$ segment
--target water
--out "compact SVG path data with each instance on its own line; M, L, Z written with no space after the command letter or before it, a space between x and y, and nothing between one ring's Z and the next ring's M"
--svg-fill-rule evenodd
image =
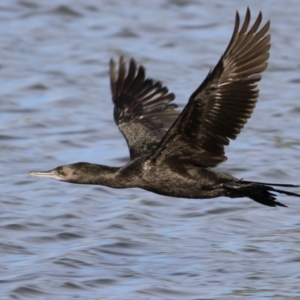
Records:
M279 201L287 204L289 208L267 208L247 199L229 199L199 200L168 198L137 189L115 190L103 187L71 185L55 181L27 177L31 170L46 170L62 164L83 161L113 165L122 165L129 159L125 141L113 123L108 76L108 60L112 57L117 58L121 53L145 65L149 76L163 81L177 96L177 102L182 108L192 91L198 86L225 49L234 26L234 15L237 8L244 17L246 5L237 0L203 3L196 1L164 0L148 1L101 1L59 0L49 1L19 0L2 0L0 5L1 79L0 83L1 103L0 138L1 142L0 281L0 299L259 299L296 299L300 297L300 199L279 195ZM299 26L300 8L298 1L250 1L253 18L262 9L265 20L272 19L272 44L270 64L260 84L261 96L255 112L240 136L227 149L228 160L219 169L249 180L289 183L300 183L300 140L299 136L300 120L300 65L299 61L300 43Z

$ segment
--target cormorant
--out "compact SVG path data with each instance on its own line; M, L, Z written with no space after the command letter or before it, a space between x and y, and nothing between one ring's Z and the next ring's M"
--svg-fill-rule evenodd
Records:
M240 29L240 18L237 11L233 35L226 50L215 67L208 74L202 83L191 96L187 104L180 113L173 102L175 95L159 82L146 78L144 66L138 67L133 59L130 60L128 73L124 57L120 57L119 69L117 71L114 61L110 60L110 78L115 122L127 141L131 161L120 168L82 162L60 166L47 172L30 172L31 176L47 177L72 183L102 185L115 188L123 188L138 187L158 194L176 197L203 199L224 196L233 198L248 197L266 206L286 206L276 200L276 193L300 197L299 194L275 188L273 186L290 187L297 187L296 185L263 183L245 181L224 173L217 172L211 169L226 160L224 149L229 143L229 139L235 139L252 113L259 95L257 83L261 78L260 74L266 69L270 46L270 20L259 30L262 19L261 11L252 27L248 29L250 20L250 11L248 7L244 22Z

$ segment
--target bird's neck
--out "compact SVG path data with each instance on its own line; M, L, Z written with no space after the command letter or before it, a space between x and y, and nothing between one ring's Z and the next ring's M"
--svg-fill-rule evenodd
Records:
M72 181L73 183L101 185L110 187L115 188L123 188L127 187L126 182L122 176L120 176L119 172L121 168L117 167L111 167L102 165L86 163L78 163L73 165L76 167L76 180Z

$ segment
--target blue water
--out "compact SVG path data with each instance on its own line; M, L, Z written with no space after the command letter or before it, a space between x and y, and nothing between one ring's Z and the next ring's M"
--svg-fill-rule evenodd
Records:
M225 49L232 33L236 9L243 17L248 3L254 19L261 9L264 21L271 19L272 48L269 67L259 85L261 91L256 110L239 137L226 150L228 160L219 169L248 180L300 184L300 135L300 62L300 4L296 1L215 1L208 2L176 0L134 1L64 0L47 1L29 0L2 0L0 4L1 35L0 88L1 113L0 126L1 197L0 222L0 299L194 299L300 299L300 199L280 195L279 200L289 208L267 208L246 198L236 199L224 198L201 200L168 198L137 189L115 190L104 187L71 185L52 180L27 177L31 170L46 170L64 164L82 161L118 166L128 161L128 150L124 140L114 123L108 75L108 60L123 54L128 58L133 57L146 67L148 76L161 80L176 96L181 109Z

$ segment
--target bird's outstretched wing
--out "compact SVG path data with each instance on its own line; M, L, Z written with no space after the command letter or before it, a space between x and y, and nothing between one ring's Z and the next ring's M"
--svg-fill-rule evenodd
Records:
M110 61L110 78L113 102L115 106L114 109L114 118L115 122L127 141L131 159L151 153L163 137L179 115L179 111L175 109L178 105L171 103L175 98L174 94L168 93L168 89L159 82L145 77L145 70L143 66L137 67L133 59L130 60L128 73L126 70L126 63L124 57L120 56L119 71L117 71L113 60Z
M151 158L156 161L160 159L164 163L168 161L180 163L185 161L195 165L206 167L213 167L226 160L224 146L229 145L229 139L235 139L252 113L258 98L259 92L256 84L261 78L259 74L267 68L267 61L269 57L270 37L268 33L270 22L268 22L258 31L263 16L260 12L252 27L248 29L250 18L250 11L248 7L244 22L240 29L240 18L238 12L236 14L235 25L232 37L225 52L214 69L210 72L203 82L191 96L187 104L164 138L152 154Z

